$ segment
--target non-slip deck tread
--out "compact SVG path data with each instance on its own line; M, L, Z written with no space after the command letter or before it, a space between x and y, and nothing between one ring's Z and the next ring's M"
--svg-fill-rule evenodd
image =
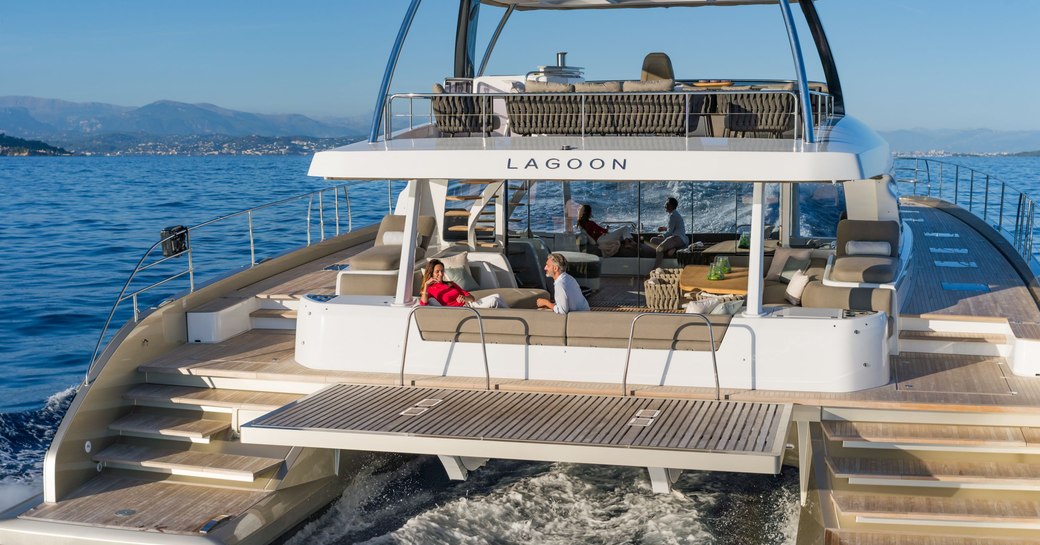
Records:
M917 424L835 421L823 421L823 428L828 439L832 441L850 441L880 443L917 444L999 447L1026 447L1026 442L1020 427Z
M238 516L267 496L271 492L172 483L167 481L149 481L104 473L85 483L59 502L42 504L19 516L27 519L50 520L99 526L103 527L199 536L198 529L214 517L221 515Z
M1003 538L975 536L964 536L925 534L907 534L843 531L828 530L826 534L825 545L1036 545L1037 541L1030 539Z
M121 418L109 425L109 429L120 432L164 436L171 436L198 439L205 439L230 428L230 423L225 421L197 418L188 418L139 413L132 413Z
M1040 464L1007 462L965 461L942 461L911 459L850 457L828 457L827 462L833 474L839 478L856 478L901 479L912 481L939 481L963 483L1013 484L1040 484Z
M166 449L121 443L117 443L92 456L94 461L123 467L138 468L146 470L183 470L210 475L216 478L235 478L239 480L252 480L262 473L281 464L284 460L280 459L252 456L246 456L224 453Z
M1002 344L1007 342L1006 336L997 334L956 332L902 330L899 336L900 340L917 340L974 343L979 343Z
M291 394L191 387L154 384L140 384L131 388L124 394L124 398L139 404L149 405L154 403L196 406L207 406L227 408L256 410L267 412L278 408L298 399L303 396L296 394Z
M849 515L904 520L923 520L940 522L949 521L1007 523L1040 523L1040 503L1033 501L986 499L977 498L959 499L941 497L879 495L839 492L831 495L837 508L844 514Z
M373 434L400 434L467 439L513 441L656 449L694 450L777 455L783 447L785 420L790 418L790 405L704 400L686 400L516 392L336 385L285 408L257 419L246 425L253 428L326 430ZM418 416L405 416L400 413L424 399L441 399L440 403ZM649 426L634 426L629 423L639 410L660 410ZM690 415L700 415L699 424L681 425Z

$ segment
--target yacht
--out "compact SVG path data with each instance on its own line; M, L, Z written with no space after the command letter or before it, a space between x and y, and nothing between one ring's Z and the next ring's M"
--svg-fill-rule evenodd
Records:
M436 456L451 479L464 480L491 458L643 467L654 492L666 493L686 470L777 474L784 464L798 468L801 506L797 542L807 544L1035 544L1040 524L1040 295L1033 249L1035 202L995 178L930 159L893 159L886 141L847 112L834 56L812 0L459 0L453 64L427 89L391 94L391 82L421 1L411 1L388 61L368 140L315 154L309 174L340 184L293 201L308 203L306 245L264 260L255 253L253 220L266 205L217 219L248 224L250 265L213 280L196 282L201 225L168 230L142 257L111 311L133 314L116 332L103 332L89 369L45 456L43 495L3 510L1 543L268 543L333 501L377 452ZM606 74L571 65L565 53L524 73L491 75L485 71L502 31L526 13L642 9L707 17L720 10L771 9L792 53L789 79L675 73L669 53L646 51L643 66ZM419 305L426 266L434 259L474 298L496 295L499 307ZM562 264L582 289L591 310L562 313L536 308L554 289L544 272ZM683 243L672 248L654 237L667 212L714 221L713 228L674 233ZM387 193L387 215L355 225L351 199ZM141 303L149 293L186 283L185 292L152 306ZM590 202L614 237L588 231ZM818 56L823 81L808 80L805 58Z

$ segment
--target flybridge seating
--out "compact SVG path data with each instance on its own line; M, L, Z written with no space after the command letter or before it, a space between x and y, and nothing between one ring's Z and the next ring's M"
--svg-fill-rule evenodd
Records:
M557 82L526 81L522 79L496 78L496 85L456 78L434 86L431 94L397 94L388 98L386 121L399 127L404 119L411 130L429 122L436 130L424 136L531 136L535 135L672 136L695 136L745 138L802 138L798 95L792 82L677 81L669 79L641 81ZM833 113L833 98L822 84L813 84L810 98L816 127ZM409 137L421 136L409 130Z

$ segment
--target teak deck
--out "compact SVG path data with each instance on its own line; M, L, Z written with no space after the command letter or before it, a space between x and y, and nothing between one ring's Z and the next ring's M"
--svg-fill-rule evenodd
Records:
M491 457L686 469L721 470L778 473L783 456L784 442L792 414L792 405L784 404L465 390L382 386L335 385L242 426L242 442L475 457Z

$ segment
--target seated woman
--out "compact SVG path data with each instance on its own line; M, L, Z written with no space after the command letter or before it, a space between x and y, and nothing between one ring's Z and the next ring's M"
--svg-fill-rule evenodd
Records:
M455 307L467 306L474 308L505 308L506 306L501 296L497 294L489 295L478 300L455 283L451 281L444 280L444 265L439 259L430 259L424 270L420 300L420 305L427 305Z
M577 222L579 229L593 241L601 253L602 257L612 257L620 253L623 247L630 248L635 246L635 242L632 238L631 229L627 226L623 226L614 231L610 231L606 228L599 225L591 219L592 209L589 204L585 204L580 207Z

